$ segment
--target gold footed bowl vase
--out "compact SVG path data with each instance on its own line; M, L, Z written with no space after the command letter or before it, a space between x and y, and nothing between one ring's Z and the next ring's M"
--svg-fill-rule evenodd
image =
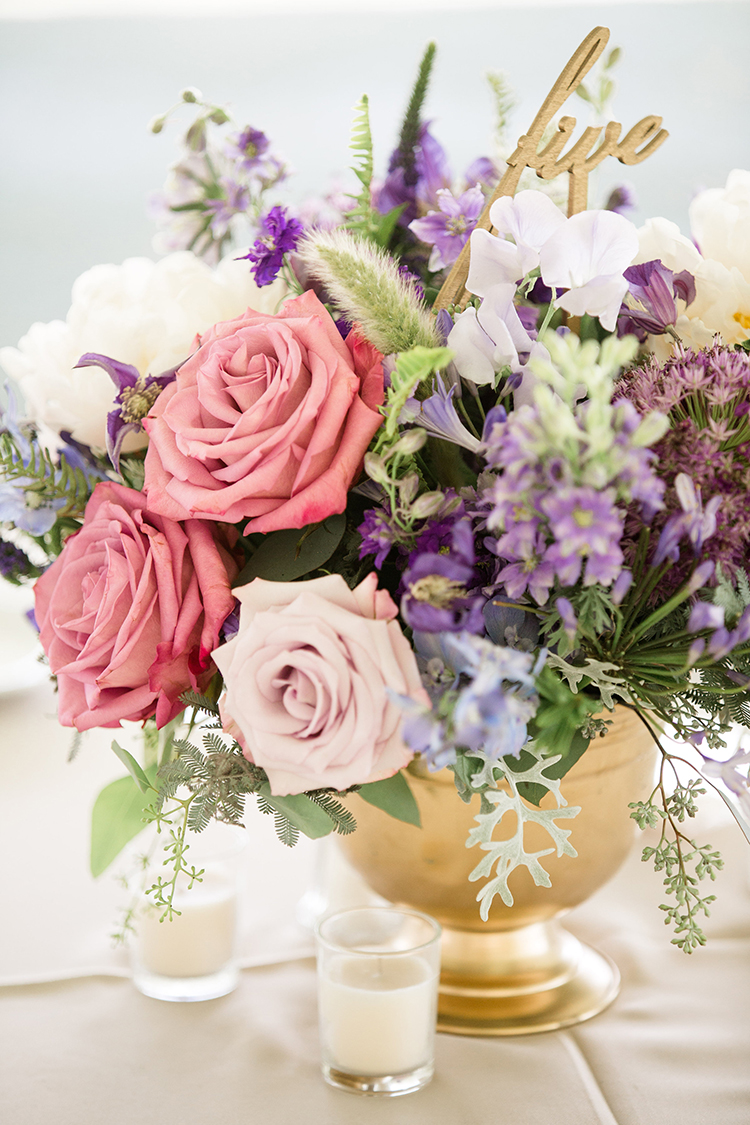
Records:
M537 887L526 868L517 868L508 881L515 903L509 908L496 896L486 923L481 920L476 895L481 884L467 878L485 854L477 847L464 847L481 801L478 795L467 805L458 797L450 770L430 774L420 766L409 766L409 782L421 812L421 829L390 818L355 796L351 806L358 823L357 831L341 842L347 857L373 890L390 901L431 914L443 927L438 1029L455 1034L482 1036L516 1035L559 1029L591 1018L610 1004L619 992L620 978L616 965L605 955L578 940L561 926L559 919L613 877L633 845L638 830L629 815L628 803L646 797L653 786L656 749L647 731L634 712L618 706L607 736L595 739L560 784L568 805L582 807L577 817L566 822L577 857L547 855L541 861L551 878L551 888ZM526 823L524 840L527 852L551 846L550 836L537 824ZM507 814L494 833L498 839L515 833L515 816ZM542 808L555 806L549 793L542 802Z

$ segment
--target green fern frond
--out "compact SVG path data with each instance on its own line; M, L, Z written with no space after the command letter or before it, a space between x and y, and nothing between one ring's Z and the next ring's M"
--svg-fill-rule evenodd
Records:
M354 108L355 117L352 127L352 133L350 146L355 160L355 165L352 169L362 185L364 190L360 195L358 201L360 206L370 208L370 191L374 168L373 159L373 146L369 116L369 100L367 94L363 96Z
M357 829L356 821L351 812L347 809L327 791L310 791L307 795L310 799L322 808L334 823L334 831L343 835L351 834Z
M187 690L179 695L179 700L188 706L191 706L212 715L219 716L219 709L217 704L204 695L193 690Z
M274 825L277 836L283 845L291 848L295 846L299 839L299 831L288 819L278 812L274 812Z
M14 481L24 482L24 491L37 497L40 504L63 501L57 511L57 519L78 519L82 517L92 490L91 483L81 469L70 464L63 453L59 453L57 461L52 454L34 443L30 445L29 464L24 464L22 457L9 433L2 433L0 437L0 479L10 483Z

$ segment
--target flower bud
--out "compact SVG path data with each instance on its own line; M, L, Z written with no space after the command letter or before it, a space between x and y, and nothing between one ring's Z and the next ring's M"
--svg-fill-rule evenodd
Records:
M155 134L161 133L165 125L166 119L164 116L156 116L150 120L148 125L149 131Z
M217 107L209 116L209 120L213 123L219 125L223 125L229 121L229 116L225 111Z
M365 471L370 478L380 484L386 484L390 483L390 478L383 458L371 452L365 453L364 464Z
M713 561L707 560L698 566L691 577L686 588L686 594L692 594L704 586L705 584L712 575L714 571L714 565Z
M191 150L195 152L200 152L205 150L206 144L205 134L206 124L204 118L198 118L189 128L185 136L186 143Z
M442 492L435 491L426 493L417 498L411 509L411 514L414 519L425 519L436 514L441 509L444 500L444 496Z
M417 493L419 485L419 475L415 472L410 472L399 480L399 495L402 504L408 504L413 500Z
M427 432L419 426L404 433L398 441L393 445L389 451L389 456L394 454L411 455L419 451L424 445L427 439Z
M187 87L182 90L180 96L183 102L188 103L195 103L203 100L201 91L194 87Z

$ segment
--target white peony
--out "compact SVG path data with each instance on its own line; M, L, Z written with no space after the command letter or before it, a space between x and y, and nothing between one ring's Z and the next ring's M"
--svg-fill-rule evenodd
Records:
M736 267L750 284L750 171L734 170L729 174L725 188L709 189L699 193L691 203L689 211L691 232L704 258L717 261L729 269Z
M74 368L82 354L92 351L135 366L141 374L157 375L185 361L194 349L196 336L216 323L239 316L250 307L259 312L273 313L287 292L283 281L261 289L255 285L247 262L225 258L214 270L187 250L154 262L144 258L127 259L122 265L98 265L80 276L73 285L71 307L65 322L35 323L16 347L0 348L0 363L22 389L29 417L43 430L69 431L74 439L102 451L106 446L106 420L117 392L109 376L98 367ZM126 449L146 444L146 434L126 438Z

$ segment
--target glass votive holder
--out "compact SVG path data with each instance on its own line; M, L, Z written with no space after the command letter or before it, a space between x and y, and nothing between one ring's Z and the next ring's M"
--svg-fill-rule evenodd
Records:
M159 921L165 910L154 905L150 896L143 895L135 919L136 931L132 954L132 981L140 992L155 999L180 1002L208 1000L228 994L237 986L239 972L235 959L238 912L238 870L240 854L246 842L244 829L213 823L199 835L190 837L186 863L204 873L188 890L189 880L183 875L172 902L177 913L170 920ZM148 874L155 877L161 870L155 866Z
M440 926L433 918L417 912L389 907L363 907L336 913L325 918L317 925L318 991L322 1072L327 1083L338 1088L366 1095L397 1096L418 1090L431 1080L434 1070L434 1045L440 965Z

